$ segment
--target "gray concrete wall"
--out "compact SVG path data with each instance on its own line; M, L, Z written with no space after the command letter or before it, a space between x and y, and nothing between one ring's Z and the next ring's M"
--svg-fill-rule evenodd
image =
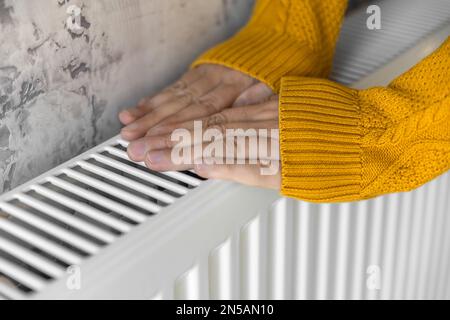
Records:
M0 0L0 192L5 191L40 174L119 132L118 111L137 102L139 98L156 91L180 75L194 58L203 50L229 36L245 22L251 9L253 0L62 0ZM72 4L82 9L78 19L67 21L70 16L67 11Z

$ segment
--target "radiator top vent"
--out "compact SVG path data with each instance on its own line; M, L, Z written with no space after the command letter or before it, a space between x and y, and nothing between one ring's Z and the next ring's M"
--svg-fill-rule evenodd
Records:
M344 84L351 84L369 75L383 65L391 61L412 47L421 39L450 23L450 0L379 0L363 4L361 10L357 10L349 14L344 21L337 47L334 62L334 68L331 75L332 79ZM369 16L365 11L369 4L379 6L381 15L381 30L369 30L366 23Z
M97 253L104 246L113 242L122 235L187 194L192 189L200 185L202 179L191 172L172 172L158 173L146 168L144 163L136 163L129 160L126 152L127 142L116 137L25 184L3 195L0 200L0 276L0 298L21 298L26 294L41 290L49 281L65 275L68 267L81 264L82 260Z

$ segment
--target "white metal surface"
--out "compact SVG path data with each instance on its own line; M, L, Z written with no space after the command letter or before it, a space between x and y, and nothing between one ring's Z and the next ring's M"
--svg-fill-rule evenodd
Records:
M201 180L189 174L179 172L158 174L130 161L120 146L127 145L121 138L116 137L0 197L0 209L7 218L0 218L0 273L16 283L17 289L1 282L0 293L4 298L15 298L41 290L55 279L65 276L67 267L79 264L90 256L95 255L106 245L113 243L124 233L130 232L135 224L142 223L166 206L173 203L199 185Z
M432 35L431 39L437 36L435 32L449 23L450 2L446 0L376 0L367 4L380 6L381 17L381 30L371 30L365 25L369 16L365 11L367 7L363 3L361 9L355 11L346 17L337 46L334 67L331 78L345 84L352 84L370 75L370 82L366 85L378 85L377 77L373 77L373 73L379 71L380 67L393 60L411 49L414 54L413 58L418 59L417 54L429 53L434 50L435 41L431 40L429 47L424 42L418 52L413 51L419 39L424 39ZM381 78L386 82L389 78L383 70ZM442 36L447 37L448 33Z
M201 181L190 174L177 172L157 174L145 168L144 163L130 163L124 149L126 142L116 137L0 197L0 208L9 215L8 219L0 218L0 271L14 281L17 287L0 279L0 298L14 299L31 298L55 299L132 298L140 299L257 298L333 299L450 298L450 173L445 174L415 191L390 195L363 202L319 205L288 199L280 199L275 192L216 181ZM422 17L417 10L422 5L416 1L416 10L407 5L392 5L394 1L384 1L380 6L399 19L388 23L389 28L402 30L402 41L396 42L382 34L367 34L355 21L364 22L365 12L354 13L344 26L334 77L342 82L358 79L363 75L373 74L352 85L358 87L386 82L434 48L450 33L448 27L442 29L442 12L446 12L449 23L450 4L446 1L429 1L427 7L433 7ZM423 34L408 31L411 22L400 19L407 8L407 20L413 14L417 28L436 32L422 40ZM370 50L360 50L363 43L374 48L390 48L370 56ZM66 284L79 275L80 288L74 288ZM67 266L79 266L79 274L67 272ZM412 44L420 40L420 44L398 56ZM363 36L356 36L350 29L359 30ZM351 50L347 45L353 41L357 42ZM435 12L439 13L436 19L428 19Z

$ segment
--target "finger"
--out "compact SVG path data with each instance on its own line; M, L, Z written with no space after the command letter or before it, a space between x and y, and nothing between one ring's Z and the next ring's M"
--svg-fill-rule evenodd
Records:
M159 93L153 96L142 98L139 102L136 107L127 108L119 113L119 119L125 126L132 122L141 117L153 109L166 102L174 98L174 92L186 89L190 85L200 79L205 74L204 70L204 66L199 66L199 67L192 69L187 72L178 80L174 83L166 87Z
M173 98L173 94L171 93L162 92L152 97L147 97L142 99L138 102L137 106L129 108L124 110L119 113L119 119L125 126L135 121L143 116L158 106L158 103L162 103Z
M222 110L231 106L233 102L242 90L242 86L235 84L220 84L213 90L200 97L196 102L165 119L160 125L183 122L204 117L221 111ZM151 135L153 131L156 127L151 127L147 133L147 134Z
M222 111L223 116L228 122L247 121L263 121L267 120L278 119L278 101L268 101L259 104L247 106L237 107L230 108Z
M252 86L246 90L237 98L233 104L233 107L238 107L251 105L260 103L265 101L271 97L274 93L270 87L264 83L259 83Z
M234 136L254 137L269 138L278 140L278 132L272 131L278 128L278 120L271 120L269 121L246 122L226 123L221 124L211 123L207 123L198 128L191 128L189 130L185 128L176 128L172 131L156 136L148 136L132 141L128 146L127 151L130 158L134 161L143 161L146 153L150 151L162 149L169 149L177 146L195 145L203 141L193 141L192 137L200 136L200 140L207 136L211 133L216 140L217 136L220 139L228 138L230 139ZM173 136L177 129L181 130L186 129L182 136L189 137L183 145ZM267 147L271 148L271 141ZM209 137L207 142L211 141ZM208 129L214 130L211 132Z
M256 105L232 108L225 109L218 113L213 114L207 117L199 118L201 117L195 118L207 124L218 125L223 123L252 121L263 121L267 120L278 119L278 103L274 101L269 101L264 103ZM192 130L194 126L194 121L190 120L180 123L175 122L173 123L161 123L149 130L146 135L148 136L165 134L173 131L178 128L184 128L188 130Z
M227 155L226 145L224 145L222 150L217 153L215 152L205 152L204 158L202 154L210 144L205 143L196 151L194 146L190 146L179 150L173 149L166 149L151 151L148 152L143 160L147 167L156 171L180 171L192 169L197 163L201 163L206 159L215 159L217 163L242 165L246 163L253 164L259 163L268 165L268 170L277 170L277 168L272 168L275 163L279 162L279 155L277 154L261 159L257 156L257 151L249 151L247 150L243 152L235 150L232 154ZM199 157L195 158L196 153L199 153ZM242 150L242 147L237 146Z
M135 120L138 116L135 111L136 109L134 106L133 108L129 108L121 111L118 116L119 117L119 121L124 125L127 125Z
M147 167L153 170L158 171L180 171L189 170L193 168L195 162L191 158L184 161L176 161L177 157L172 154L173 149L164 149L158 150L148 152L144 158L144 162Z
M205 65L201 65L197 67L189 70L182 75L179 80L178 80L174 83L164 88L164 90L181 89L185 88L205 75L205 70L207 69Z
M172 141L172 134L163 134L165 135L146 137L140 138L136 140L130 142L127 148L127 152L130 159L137 162L144 161L146 153L150 151L165 149L170 149L174 147L178 141Z
M164 103L173 99L175 93L166 91L163 91L158 94L154 96L141 99L137 105L137 106L125 109L119 113L119 119L123 125L127 125L135 121L143 116L160 105Z
M201 78L183 90L173 92L173 99L152 110L143 116L122 129L121 134L124 139L133 140L143 136L151 127L173 114L176 113L185 108L189 105L196 102L200 96L212 89L215 85L208 78Z
M123 110L119 113L119 119L122 124L127 125L132 122L136 120L137 118L142 116L145 112L145 107L147 102L150 98L149 97L145 97L140 100L135 107L131 107Z
M223 137L246 136L271 137L271 134L274 135L274 138L278 139L278 135L273 132L274 129L278 129L278 120L268 120L266 121L240 122L224 123L207 123L204 131L207 132L207 130L213 130L218 133ZM205 135L205 133L202 134Z
M266 138L261 142L257 136L247 136L245 137L234 137L231 139L218 139L213 142L200 142L197 144L185 144L181 143L171 148L156 150L151 150L147 152L143 160L137 161L144 161L149 168L158 171L186 170L192 167L196 163L193 159L197 159L197 163L201 162L201 158L210 158L221 159L222 163L233 163L242 164L249 160L250 163L278 161L280 161L278 140Z
M214 159L210 159L206 163L195 165L194 170L200 176L209 179L217 179L228 180L252 186L269 188L274 189L280 189L281 182L280 163L278 162L271 164L273 167L267 171L268 167L266 164L246 164L242 165L228 164L214 164ZM206 164L211 163L213 164Z

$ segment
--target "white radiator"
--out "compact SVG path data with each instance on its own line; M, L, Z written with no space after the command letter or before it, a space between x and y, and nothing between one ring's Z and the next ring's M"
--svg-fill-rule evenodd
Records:
M275 192L216 181L202 181L190 173L170 173L158 174L128 160L125 151L126 143L116 137L0 197L0 215L8 216L0 220L0 297L4 299L92 299L96 298L177 299L217 298L332 299L450 298L450 177L448 173L412 192L390 195L363 202L320 205L280 198ZM336 57L333 79L359 87L386 83L437 47L450 33L450 1L408 1L381 1L383 29L375 31L365 29L365 10L354 13L346 20Z

